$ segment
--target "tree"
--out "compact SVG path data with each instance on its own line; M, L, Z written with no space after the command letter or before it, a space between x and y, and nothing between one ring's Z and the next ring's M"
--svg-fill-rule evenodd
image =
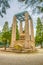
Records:
M43 5L39 5L42 4L43 4L43 0L17 0L20 2L25 2L25 5L27 5L26 8L30 7L29 6L33 7L33 12L37 9L39 10L37 11L43 12Z
M42 25L42 44L43 42L43 23Z
M10 27L9 32L9 39L8 37L9 41L9 45L11 43L11 39L12 31L12 27Z
M0 32L0 42L2 42L2 32Z
M3 18L3 13L6 14L6 9L10 8L9 2L8 1L10 0L0 0L0 14Z
M36 31L36 35L35 39L36 43L40 44L42 48L42 24L40 18L38 18L37 21Z
M16 0L21 3L24 2L25 2L25 5L27 5L26 8L30 7L29 6L33 7L33 12L35 12L38 8L38 12L43 12L43 4L43 0ZM6 14L6 11L9 7L10 9L10 6L9 1L12 1L10 0L0 0L0 9L1 7L0 12L0 16L4 17L3 16L3 13ZM42 5L40 5L41 3Z
M8 22L6 21L3 27L2 32L6 32L10 30L9 29Z
M5 49L6 51L6 45L9 39L9 29L8 22L6 21L3 27L2 32L2 40L4 43Z

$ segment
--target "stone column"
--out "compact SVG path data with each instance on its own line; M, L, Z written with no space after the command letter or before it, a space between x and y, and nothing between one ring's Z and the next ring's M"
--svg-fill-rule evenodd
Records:
M13 19L12 30L12 32L11 43L10 47L14 47L14 46L16 39L16 16L14 16Z
M30 48L29 39L29 26L28 15L29 17L28 13L25 13L25 48L28 48L26 49Z
M35 43L34 34L33 24L32 20L30 20L31 32L31 44L33 47L34 48L35 47Z
M34 43L34 33L33 24L32 20L30 20L31 28L31 41L32 39Z
M21 35L23 31L22 26L22 21L20 21L20 33Z
M29 19L29 32L30 42L31 40L31 24Z

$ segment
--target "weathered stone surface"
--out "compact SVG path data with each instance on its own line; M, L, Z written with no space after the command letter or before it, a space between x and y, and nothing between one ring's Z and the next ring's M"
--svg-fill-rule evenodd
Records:
M35 49L35 39L34 38L33 22L32 22L32 19L29 19L29 14L28 13L25 13L25 32L23 34L22 21L20 21L20 38L19 41L21 40L24 41L23 46L25 49L31 49L32 48L33 50ZM11 44L10 47L14 47L15 44L21 44L21 42L18 43L16 39L16 16L14 16L14 18L13 18L13 25L12 25L12 38L11 38ZM29 26L29 23L30 23L30 26ZM30 29L30 30L29 30ZM24 40L25 40L25 41ZM17 43L16 42L17 42Z
M33 47L33 51L35 48L35 44L34 33L33 24L32 20L30 20L30 24L31 30L31 46Z
M22 21L20 21L20 33L21 35L23 31L22 26Z
M16 16L14 16L13 19L12 31L12 34L11 43L10 47L14 47L14 46L16 39Z
M30 48L29 39L29 26L28 15L29 17L28 13L25 13L25 48Z

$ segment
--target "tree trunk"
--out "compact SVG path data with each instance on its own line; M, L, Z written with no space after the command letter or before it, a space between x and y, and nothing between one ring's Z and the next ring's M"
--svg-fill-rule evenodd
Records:
M42 42L41 44L41 49L42 47Z

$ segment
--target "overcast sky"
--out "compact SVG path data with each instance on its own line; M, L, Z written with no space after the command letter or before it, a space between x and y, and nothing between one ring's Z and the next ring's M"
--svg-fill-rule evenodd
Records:
M7 9L7 13L8 14L4 15L3 19L0 15L0 32L2 29L5 21L8 21L10 27L11 25L13 20L13 16L18 13L24 11L28 11L32 18L33 19L34 29L36 31L35 27L36 25L36 20L39 15L40 18L43 14L38 14L40 15L35 14L32 14L32 8L28 7L27 9L23 9L26 7L22 7L24 5L25 6L23 2L22 5L20 2L19 4L17 0L10 0L12 1L8 3L10 3L10 7L11 8Z

